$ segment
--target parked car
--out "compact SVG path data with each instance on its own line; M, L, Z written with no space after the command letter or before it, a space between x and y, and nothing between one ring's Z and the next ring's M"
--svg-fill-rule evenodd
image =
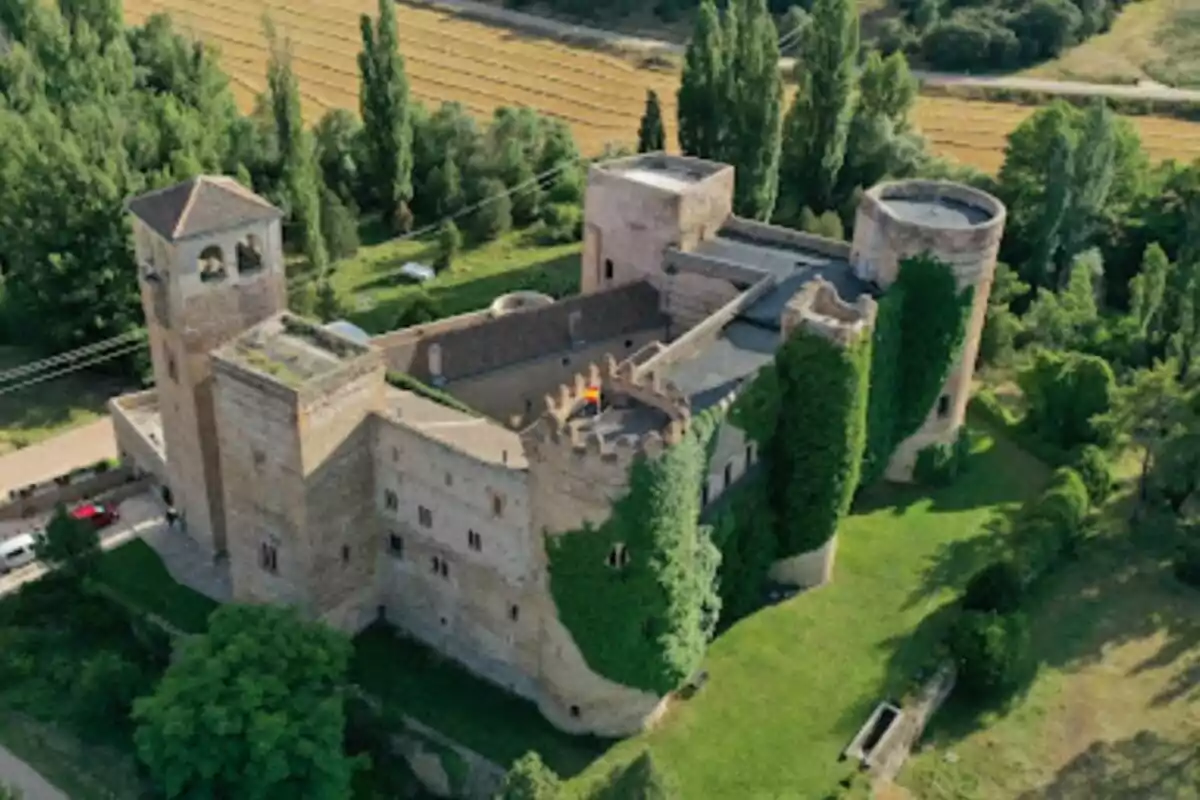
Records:
M94 503L80 506L71 512L71 516L76 519L87 522L98 530L102 529L118 521L120 517L118 508L112 504Z
M36 539L32 534L21 534L0 543L0 574L25 566L35 561L37 557L35 549Z

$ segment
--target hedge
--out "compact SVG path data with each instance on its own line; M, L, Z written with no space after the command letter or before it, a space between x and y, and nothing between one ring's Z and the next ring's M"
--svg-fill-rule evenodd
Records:
M709 452L724 413L717 406L694 417L685 438L654 459L638 457L631 467L628 492L613 505L611 516L603 524L547 538L551 590L562 622L567 627L591 669L615 682L665 696L695 672L714 629L721 604L715 588L720 554L699 524L701 479L706 472ZM609 566L609 556L620 543L629 560L623 565Z
M1041 107L1055 100L1061 100L1075 106L1085 107L1093 103L1097 94L1064 94L990 86L966 85L938 86L923 84L920 90L921 95L948 97L969 101L1004 103ZM1200 103L1184 100L1112 97L1105 96L1106 102L1115 112L1129 116L1158 116L1192 122L1200 121Z

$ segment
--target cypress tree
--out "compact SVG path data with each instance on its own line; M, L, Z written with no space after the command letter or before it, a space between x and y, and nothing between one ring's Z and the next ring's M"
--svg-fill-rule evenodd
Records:
M399 52L395 5L393 0L379 0L379 15L375 25L366 13L359 18L363 48L357 59L361 78L360 111L364 126L365 157L376 189L379 209L386 224L396 231L412 193L412 132L408 104L408 87L403 58Z
M273 27L268 20L264 25L271 50L268 66L268 90L278 140L284 188L291 215L300 233L302 248L312 268L320 274L328 268L329 259L321 224L320 183L314 145L311 135L304 129L298 85L291 67L290 44L278 45Z
M660 103L657 93L653 90L648 90L646 101L645 110L640 123L638 134L638 153L665 151L665 134Z
M834 190L845 158L847 137L854 109L859 32L858 12L854 0L816 0L811 12L812 20L801 36L801 56L795 66L796 96L784 122L781 179L788 195L785 205L797 209L808 207L816 211L827 211L834 202Z
M726 15L725 40L729 47L727 97L724 105L728 128L723 160L734 165L736 172L734 211L740 215L761 220L769 219L774 208L778 191L783 91L779 67L778 33L764 0L733 0Z
M714 0L701 0L692 35L685 54L685 62L677 95L677 116L679 145L685 154L705 158L719 158L723 141L724 103L727 74L724 68L725 58L721 21Z

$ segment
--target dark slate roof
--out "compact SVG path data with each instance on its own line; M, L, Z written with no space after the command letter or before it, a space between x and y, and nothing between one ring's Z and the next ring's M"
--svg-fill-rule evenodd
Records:
M780 344L780 334L776 331L742 321L735 321L724 329L716 340L693 357L670 364L664 376L689 398L694 413L716 404L747 379L753 377L763 367L773 361L774 355Z
M141 195L129 201L128 210L163 237L172 242L245 225L278 218L283 212L228 176L206 176L197 177L176 185Z

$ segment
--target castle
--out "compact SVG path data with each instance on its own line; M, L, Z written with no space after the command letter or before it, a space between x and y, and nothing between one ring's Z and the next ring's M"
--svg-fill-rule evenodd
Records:
M887 183L864 192L851 245L740 218L731 212L734 172L728 165L653 153L593 165L587 180L580 295L557 301L530 291L500 296L487 308L370 338L343 322L325 326L287 313L279 210L227 177L201 177L129 201L156 388L109 403L122 457L158 479L186 522L186 534L229 565L236 600L287 604L351 633L381 618L495 683L534 701L549 720L566 731L616 736L637 732L661 713L666 693L602 676L561 613L551 588L550 542L561 535L590 536L629 490L631 467L678 447L699 415L730 405L798 328L845 345L871 332L878 299L896 279L901 259L928 252L951 266L959 288L973 287L965 337L941 393L919 430L896 447L886 468L889 479L907 481L922 447L955 440L963 419L1006 210L995 198L964 185L919 181ZM725 417L714 434L693 505L702 511L754 469L759 446ZM777 561L771 577L803 587L830 578L836 538L817 550ZM643 555L616 543L587 567L616 579ZM585 393L600 385L601 408L589 411Z

